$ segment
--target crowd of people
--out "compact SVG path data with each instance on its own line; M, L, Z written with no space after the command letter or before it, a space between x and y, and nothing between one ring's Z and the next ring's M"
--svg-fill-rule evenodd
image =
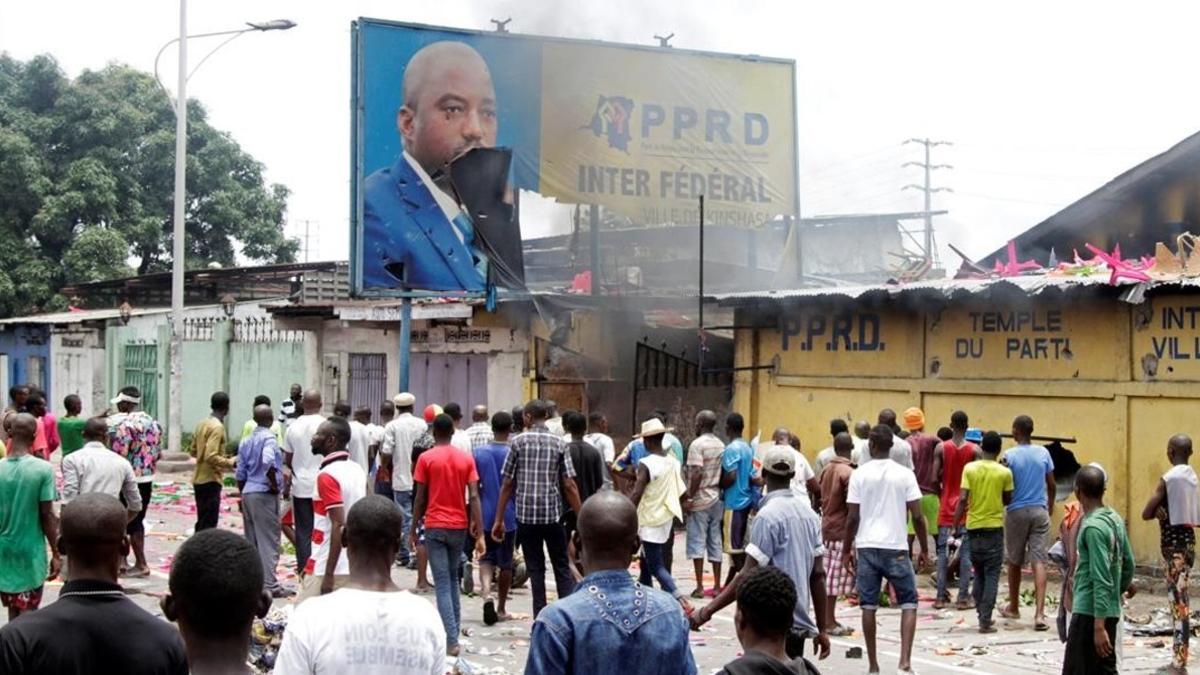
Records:
M858 605L870 672L879 672L876 614L882 605L900 609L899 673L911 673L918 604L917 571L936 564L936 609L974 610L979 633L994 633L1001 572L1008 565L1008 595L997 613L1020 621L1022 568L1034 568L1033 629L1046 632L1047 563L1057 562L1065 575L1058 619L1065 673L1118 672L1122 600L1133 595L1133 556L1123 519L1104 503L1109 477L1097 463L1079 469L1056 543L1050 534L1057 487L1050 452L1034 442L1032 418L1015 417L1008 449L999 433L972 428L966 412L956 411L936 434L927 433L923 410L880 411L876 425L832 419L829 444L810 463L794 433L778 428L766 444L746 440L743 416L727 413L721 439L713 410L694 416L695 437L685 446L660 411L649 418L619 453L601 413L559 412L554 402L535 400L510 411L473 407L469 426L459 403L429 404L418 414L416 396L403 392L373 411L337 402L327 418L320 392L294 385L277 413L267 396L256 397L233 453L228 452L230 396L218 391L191 438L196 529L175 555L162 610L178 631L127 601L118 579L148 575L143 524L162 447L162 428L140 406L140 391L126 386L104 414L84 419L77 395L63 401L67 414L56 421L39 391L16 386L2 421L5 458L0 463L0 597L10 621L0 632L0 672L244 673L252 621L267 614L275 598L296 602L276 661L275 672L445 672L454 665L463 632L460 594L474 591L476 565L485 625L512 620L509 603L519 549L531 587L533 619L526 673L599 673L618 663L628 673L696 673L688 635L735 602L734 626L744 653L724 667L724 673L811 673L830 652L830 638L851 635L834 611L840 598ZM1187 583L1194 560L1194 527L1200 524L1200 481L1189 464L1191 439L1181 434L1168 440L1168 470L1141 515L1160 522L1175 635L1172 668L1186 672L1190 631ZM218 529L226 473L233 472L244 535ZM682 527L696 585L690 593L673 573L675 530ZM300 586L291 589L276 576L283 537L293 542ZM39 611L44 583L61 575L67 580L54 603ZM405 593L394 582L394 565L417 570L417 585ZM61 448L63 489L60 496L49 455ZM547 557L557 593L552 603L546 589Z

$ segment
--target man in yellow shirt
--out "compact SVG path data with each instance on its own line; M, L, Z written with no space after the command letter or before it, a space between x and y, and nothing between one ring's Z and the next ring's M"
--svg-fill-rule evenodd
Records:
M236 457L225 457L226 433L224 421L229 412L230 400L226 392L215 392L211 398L211 415L198 424L193 434L191 453L196 460L193 482L197 513L196 532L217 527L222 487L223 471L235 469Z
M961 526L966 515L967 544L975 576L973 595L979 622L979 633L996 633L992 618L1003 561L1004 547L1004 527L1005 506L1011 501L1014 488L1014 480L1011 470L995 461L1001 449L1001 437L993 430L983 435L980 458L964 467L961 482L961 493L955 514L955 526Z

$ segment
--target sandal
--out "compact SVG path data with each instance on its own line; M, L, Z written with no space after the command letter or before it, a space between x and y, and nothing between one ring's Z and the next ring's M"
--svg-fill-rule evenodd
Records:
M1038 632L1044 632L1049 630L1050 626L1046 623L1044 619L1036 620L1035 619L1034 630Z
M964 600L956 603L956 611L965 611L970 610L975 608L975 605L972 601Z
M846 637L853 634L853 629L847 626L840 624L827 631L827 635L831 637Z
M696 599L702 599L705 597L705 593L703 589L698 587L691 592L690 597Z
M1011 620L1018 620L1021 618L1019 612L1012 612L1006 608L1000 609L1000 614L1003 618Z

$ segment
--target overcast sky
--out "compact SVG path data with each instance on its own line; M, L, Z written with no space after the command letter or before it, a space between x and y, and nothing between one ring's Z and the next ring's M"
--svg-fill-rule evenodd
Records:
M350 21L361 16L486 30L490 18L511 18L514 32L653 44L652 34L676 33L675 47L791 58L797 62L802 211L804 215L920 210L921 193L899 189L922 178L917 168L900 169L902 162L921 159L918 146L900 144L909 137L930 137L955 143L936 151L934 161L955 166L935 176L955 192L936 195L934 207L951 212L935 221L945 261L954 270L958 260L943 247L948 241L979 257L1125 170L1176 143L1200 128L1200 88L1195 85L1195 29L1200 23L1200 3L1010 2L793 2L684 0L582 2L567 0L400 2L396 1L194 0L189 6L189 33L234 29L243 22L287 17L300 24L292 31L242 36L212 57L189 83L189 95L205 104L213 121L267 167L268 178L291 188L289 233L301 237L306 219L312 223L311 259L344 259L348 249ZM178 4L167 0L0 2L0 49L24 60L38 53L51 53L71 76L116 61L149 71L160 46L178 33ZM569 224L552 209L539 209L540 223L523 211L526 234L565 231ZM170 50L161 63L163 81L174 87L175 54ZM191 42L193 64L217 42Z

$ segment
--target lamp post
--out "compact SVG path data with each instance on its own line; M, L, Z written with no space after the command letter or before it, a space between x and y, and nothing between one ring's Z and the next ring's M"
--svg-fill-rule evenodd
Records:
M185 251L186 141L188 108L186 87L189 76L187 53L188 39L226 35L231 36L211 51L197 65L197 69L218 49L242 34L255 31L286 30L295 26L294 21L280 20L247 24L247 28L188 36L187 31L187 0L179 0L179 37L162 46L156 57L155 70L157 80L157 60L171 43L178 42L178 76L175 107L176 117L175 163L171 306L172 310L171 323L169 395L168 416L168 449L178 451L182 449L182 395L181 386Z

